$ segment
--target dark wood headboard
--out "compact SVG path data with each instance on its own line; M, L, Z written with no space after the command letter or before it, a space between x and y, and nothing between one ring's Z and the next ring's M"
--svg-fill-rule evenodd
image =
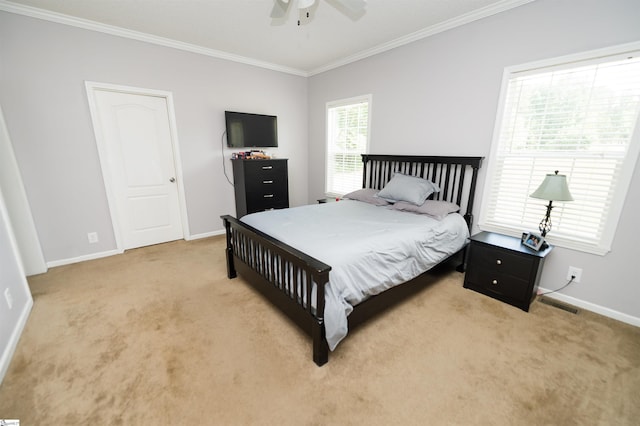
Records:
M472 213L475 194L478 170L481 165L483 157L432 156L389 155L362 154L362 160L364 164L363 173L363 188L382 189L387 182L391 179L396 172L419 177L432 181L440 187L441 191L433 194L430 198L436 200L442 200L452 202L460 206L463 215L470 229L472 224Z

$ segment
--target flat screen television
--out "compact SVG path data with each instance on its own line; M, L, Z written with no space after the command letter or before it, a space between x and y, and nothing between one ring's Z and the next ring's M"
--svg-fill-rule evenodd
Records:
M278 147L277 122L277 116L225 111L225 116L227 139L227 144L229 148L261 147Z

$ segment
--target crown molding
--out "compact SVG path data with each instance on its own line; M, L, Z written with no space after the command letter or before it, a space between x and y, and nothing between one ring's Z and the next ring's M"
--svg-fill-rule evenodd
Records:
M12 13L84 29L172 48L198 54L258 67L303 77L308 77L328 71L366 58L431 36L529 3L536 0L505 0L426 28L377 46L309 71L287 67L221 51L123 28L29 6L18 4L5 0L0 0L0 10Z
M4 0L0 0L0 10L29 17L102 33L149 43L221 59L299 76L308 77L308 72L301 70L261 61L246 57L204 47L127 29L94 21L24 5L14 3Z
M434 35L511 9L533 2L534 0L504 0L502 1L440 23L417 31L407 35L347 57L322 67L320 67L308 72L308 76L312 76L318 74L385 52L393 49Z

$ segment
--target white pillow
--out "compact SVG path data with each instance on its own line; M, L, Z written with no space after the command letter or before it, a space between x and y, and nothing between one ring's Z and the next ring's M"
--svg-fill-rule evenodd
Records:
M413 176L396 173L393 177L378 194L377 196L391 202L404 201L417 205L422 205L429 196L435 192L439 192L440 188L434 183L428 180Z

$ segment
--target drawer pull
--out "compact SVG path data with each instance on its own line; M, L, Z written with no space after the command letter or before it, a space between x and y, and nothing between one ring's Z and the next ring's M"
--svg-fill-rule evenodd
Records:
M492 284L495 285L499 284L498 283L498 281L494 279L493 281L492 279Z
M502 263L503 262L499 259L497 259L496 262L497 265L501 265Z
M273 198L274 196L274 194L266 194L262 196L265 198Z
M273 166L262 166L262 169L265 170L269 170L273 169Z
M264 179L263 184L272 184L273 182L273 180L265 180Z

